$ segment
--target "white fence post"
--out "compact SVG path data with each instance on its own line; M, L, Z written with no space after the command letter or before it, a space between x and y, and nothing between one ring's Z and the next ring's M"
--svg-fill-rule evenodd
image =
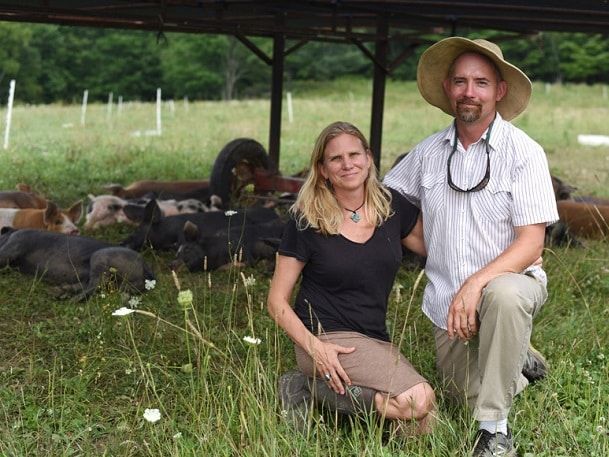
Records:
M120 115L122 111L123 103L123 97L121 96L119 96L118 99L117 114Z
M6 122L5 128L4 143L4 149L7 149L9 144L9 135L11 123L12 116L12 112L14 97L15 85L16 81L11 79L9 87L9 95L7 107Z
M292 97L291 92L287 92L287 103L288 119L291 124L293 121L293 114Z
M175 104L173 99L170 99L168 102L169 109L172 117L176 116L175 115Z
M81 110L81 117L80 122L81 126L85 126L86 122L86 115L88 99L88 90L84 90L82 103Z
M157 88L156 110L156 120L157 134L160 136L162 132L161 117L161 88Z

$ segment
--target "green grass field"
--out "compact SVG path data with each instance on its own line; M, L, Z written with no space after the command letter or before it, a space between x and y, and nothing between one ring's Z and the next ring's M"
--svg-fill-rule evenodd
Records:
M276 399L275 385L279 375L294 366L292 344L267 315L265 304L270 275L265 267L197 274L178 273L179 289L193 291L192 307L178 302L178 285L168 270L169 253L144 252L157 275L156 287L141 297L140 303L107 285L88 302L80 304L57 300L44 282L6 269L0 271L0 456L51 456L188 456L464 456L476 429L466 409L447 404L439 388L440 421L434 434L417 438L384 437L379 423L344 425L330 416L314 414L312 433L301 437L287 426ZM162 137L133 137L130 132L155 128L155 109L153 104L126 103L109 117L105 105L89 105L86 127L80 127L80 106L16 106L9 150L1 150L0 189L13 189L16 183L24 181L65 207L90 193L101 194L103 183L127 183L139 179L191 179L208 177L217 152L231 139L246 136L268 144L269 103L266 99L228 102L175 103L175 113L164 105ZM549 279L549 297L537 320L532 340L553 366L547 379L520 394L509 416L522 456L609 456L609 249L606 241L589 241L582 249L547 249L544 257ZM530 108L515 122L545 147L553 174L578 187L581 193L609 197L609 148L578 146L577 134L608 134L609 101L600 86L535 86ZM294 123L284 118L280 169L287 175L306 167L315 136L327 123L340 119L351 121L369 132L371 82L361 80L342 80L321 85L294 86ZM448 123L449 117L424 103L413 83L390 83L387 90L383 147L382 172L386 171L396 156ZM424 280L417 284L420 271L401 271L391 298L388 325L393 336L416 367L438 388L430 324L419 309ZM130 232L125 226L85 234L117 242ZM152 424L142 417L147 408L160 409L160 420ZM111 315L117 308L137 306L138 312L124 317ZM261 339L260 345L243 341L246 336ZM4 110L0 126L4 130Z

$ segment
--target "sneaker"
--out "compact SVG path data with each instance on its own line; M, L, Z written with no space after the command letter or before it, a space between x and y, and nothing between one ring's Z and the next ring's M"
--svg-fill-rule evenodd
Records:
M339 395L324 382L316 378L309 378L309 388L317 405L325 407L331 411L335 411L343 415L349 416L369 413L375 410L374 405L375 390L369 388L354 385L346 387L346 391L344 395Z
M281 405L281 414L293 428L302 433L307 433L309 426L308 413L311 403L311 394L308 382L308 377L299 371L294 370L286 373L281 376L278 382L278 389Z
M531 384L544 378L547 374L548 368L548 364L543 355L530 344L529 345L524 365L522 369L522 373L528 380Z
M511 432L508 427L508 431L507 435L500 432L496 433L492 433L483 429L479 430L476 436L476 443L473 452L472 457L514 457L518 455L514 447Z

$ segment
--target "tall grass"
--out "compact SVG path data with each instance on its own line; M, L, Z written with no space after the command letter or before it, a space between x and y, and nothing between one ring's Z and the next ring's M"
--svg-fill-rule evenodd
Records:
M446 401L435 373L432 328L419 309L424 281L417 283L419 271L401 271L389 302L388 324L393 340L438 390L440 418L436 432L429 436L406 439L391 435L374 418L347 424L327 414L312 413L310 433L301 436L290 428L280 410L275 388L279 375L294 366L292 344L264 310L269 277L266 267L195 274L179 272L177 284L167 268L170 254L148 251L144 254L157 273L157 287L142 296L140 304L108 283L88 302L76 305L55 298L45 283L7 269L0 272L0 455L216 456L353 455L463 456L467 453L476 427L466 409ZM148 178L177 179L208 177L215 155L228 140L245 135L267 143L268 101L190 103L188 112L177 102L174 118L165 107L163 137L133 137L131 131L154 128L154 105L133 103L107 119L106 106L90 106L85 129L79 126L79 106L17 106L10 149L1 153L5 165L0 168L0 188L10 189L18 182L27 182L63 205L100 190L104 183ZM523 456L609 456L609 359L608 342L609 250L606 241L595 241L580 249L547 249L544 258L549 278L549 297L536 322L532 341L548 358L553 367L548 378L519 395L509 417ZM606 104L600 87L568 86L536 86L531 106L516 122L545 146L552 171L585 192L607 196L608 149L589 149L576 144L577 133L603 133ZM360 80L345 80L320 86L293 87L295 123L283 122L281 170L287 174L306 167L314 137L330 120L347 119L368 130L370 82ZM448 117L422 102L413 83L393 83L388 86L382 171L402 152L449 121ZM130 231L121 227L88 233L99 238L119 240ZM162 418L152 424L142 416L147 408L158 408ZM140 311L123 317L111 314L123 305ZM188 289L192 292L192 303L177 296ZM245 336L260 339L260 344L246 343Z

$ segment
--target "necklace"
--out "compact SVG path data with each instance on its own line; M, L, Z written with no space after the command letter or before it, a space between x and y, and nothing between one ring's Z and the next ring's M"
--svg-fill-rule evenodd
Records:
M361 216L356 212L359 210L364 206L365 200L364 201L360 206L354 210L343 207L346 211L348 211L352 213L350 217L350 218L354 223L358 223L361 219Z

